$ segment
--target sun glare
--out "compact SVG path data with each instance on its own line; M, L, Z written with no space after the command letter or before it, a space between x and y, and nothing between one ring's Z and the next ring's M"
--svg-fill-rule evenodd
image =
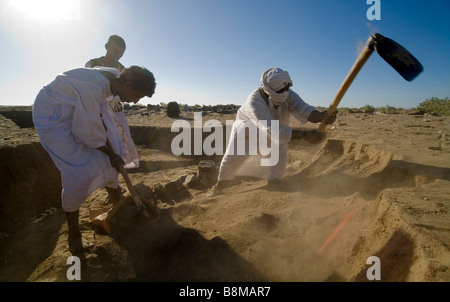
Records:
M80 0L37 0L11 0L10 5L16 8L28 18L37 19L41 21L51 21L74 20L79 20L81 7Z

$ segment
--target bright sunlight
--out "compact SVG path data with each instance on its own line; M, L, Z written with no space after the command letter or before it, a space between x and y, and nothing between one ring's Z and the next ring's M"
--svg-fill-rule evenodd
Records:
M38 0L40 1L32 0L11 0L10 5L16 8L24 14L27 18L37 19L41 21L58 21L79 20L81 7L80 0Z

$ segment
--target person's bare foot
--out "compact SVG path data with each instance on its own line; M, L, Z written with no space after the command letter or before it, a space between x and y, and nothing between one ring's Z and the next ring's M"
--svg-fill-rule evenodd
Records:
M72 236L69 232L68 241L69 251L70 251L72 255L78 255L84 252L84 246L83 248L81 233L80 233L73 235Z
M73 255L78 255L84 252L83 241L82 243L82 238L79 226L79 210L72 212L65 212L68 228L68 242L69 250L72 254Z

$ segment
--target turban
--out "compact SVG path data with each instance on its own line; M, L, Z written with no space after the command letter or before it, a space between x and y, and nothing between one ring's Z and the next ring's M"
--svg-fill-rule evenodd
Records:
M264 71L261 79L261 83L264 91L269 95L269 100L271 100L274 105L280 105L285 102L289 94L289 90L282 93L275 92L284 88L288 85L292 86L292 81L290 77L288 72L283 70L279 68L271 68Z

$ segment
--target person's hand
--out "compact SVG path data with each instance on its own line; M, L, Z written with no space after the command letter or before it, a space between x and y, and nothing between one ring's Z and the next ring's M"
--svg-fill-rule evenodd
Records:
M321 121L322 121L327 125L333 124L335 122L338 111L336 109L331 115L327 116L328 110L327 110L320 112L321 116Z
M336 116L338 112L336 109L331 115L327 117L328 110L322 111L315 110L311 112L308 118L308 121L314 123L321 123L324 119L326 125L327 124L332 124L336 120Z
M110 162L113 167L120 173L120 165L124 165L125 163L121 156L115 153L113 153L109 155Z

